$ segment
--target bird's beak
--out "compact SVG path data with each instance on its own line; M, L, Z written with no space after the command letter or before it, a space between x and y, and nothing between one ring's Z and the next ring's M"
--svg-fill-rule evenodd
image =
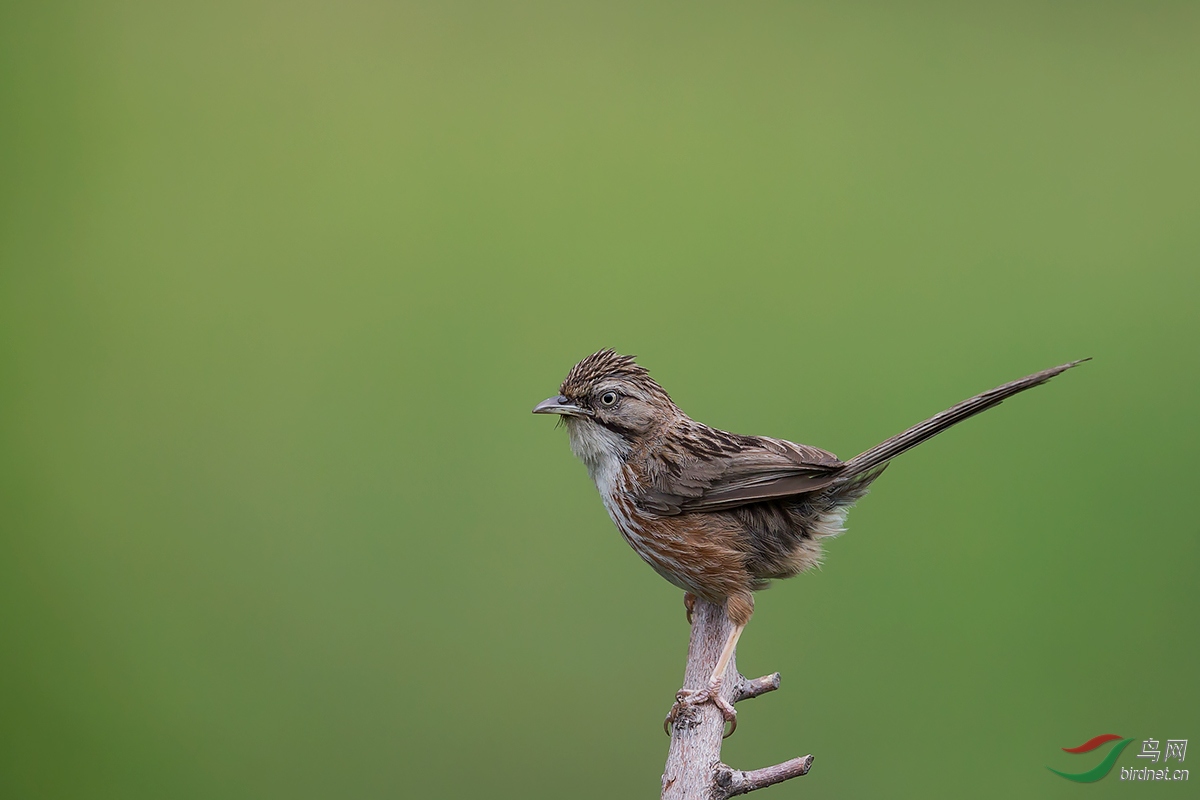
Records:
M573 404L566 397L559 395L544 400L533 409L532 414L554 414L573 417L588 417L592 416L591 412Z

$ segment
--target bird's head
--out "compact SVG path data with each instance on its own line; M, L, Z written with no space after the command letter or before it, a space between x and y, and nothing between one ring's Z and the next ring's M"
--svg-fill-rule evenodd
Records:
M540 403L532 410L534 414L559 414L567 425L573 449L593 473L610 456L624 457L639 437L647 435L658 426L673 419L679 413L666 391L653 380L644 368L635 363L633 356L620 355L609 348L586 357L572 368L561 385L559 394Z

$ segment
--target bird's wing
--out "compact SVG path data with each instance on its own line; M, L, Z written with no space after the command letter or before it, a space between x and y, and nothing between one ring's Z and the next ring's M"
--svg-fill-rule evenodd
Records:
M694 427L671 439L671 449L662 448L650 457L658 469L648 471L645 489L637 500L640 506L655 513L667 515L728 509L752 503L815 491L830 485L843 464L834 455L817 448L772 438L739 436L692 423Z

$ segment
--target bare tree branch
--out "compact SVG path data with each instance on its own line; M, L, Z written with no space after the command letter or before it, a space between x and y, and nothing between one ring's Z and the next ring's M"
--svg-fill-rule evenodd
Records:
M811 767L813 756L807 755L773 766L747 772L731 768L722 763L720 759L724 720L714 703L683 708L670 727L671 742L662 782L662 800L722 800L806 774ZM732 627L723 607L698 599L693 610L691 635L683 688L693 690L704 688L718 660L721 649ZM745 679L736 668L736 656L731 660L723 679L722 696L732 703L756 697L779 688L780 676L776 673L752 680Z
M727 798L743 794L796 777L805 775L811 767L814 758L811 754L792 759L784 763L752 771L735 770L723 764L718 765L715 777L717 789L713 796L717 798Z
M734 698L734 702L755 698L762 694L777 690L780 686L781 678L780 673L775 673L752 680L739 676L740 680Z

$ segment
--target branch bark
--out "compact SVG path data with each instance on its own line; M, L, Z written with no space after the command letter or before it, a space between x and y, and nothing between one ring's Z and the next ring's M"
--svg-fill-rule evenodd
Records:
M807 755L773 766L747 772L729 767L721 762L721 745L725 725L721 714L713 702L683 709L670 728L671 742L662 781L662 800L723 800L806 774L811 767L813 756ZM733 627L723 607L698 599L693 609L692 626L683 689L704 689L719 658L722 647ZM778 673L751 680L744 678L736 668L736 654L728 665L721 688L723 695L731 704L779 689L780 677Z

